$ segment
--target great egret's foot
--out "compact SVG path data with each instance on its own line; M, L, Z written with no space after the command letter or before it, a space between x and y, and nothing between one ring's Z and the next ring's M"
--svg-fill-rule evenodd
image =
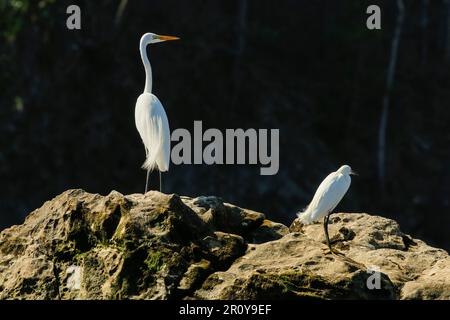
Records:
M146 182L145 187L144 194L146 194L148 189L148 183L150 171L148 168L146 176Z

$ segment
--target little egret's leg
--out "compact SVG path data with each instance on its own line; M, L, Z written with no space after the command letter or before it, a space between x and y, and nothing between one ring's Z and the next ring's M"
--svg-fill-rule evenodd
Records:
M145 190L144 194L147 192L148 188L148 183L150 170L148 169L147 168L146 182L145 186Z
M328 230L328 226L329 218L330 214L329 214L324 217L324 230L327 244L329 248L331 253L334 253L331 246L329 236Z
M160 192L162 192L162 176L161 178L162 174L160 170L159 172L159 180Z

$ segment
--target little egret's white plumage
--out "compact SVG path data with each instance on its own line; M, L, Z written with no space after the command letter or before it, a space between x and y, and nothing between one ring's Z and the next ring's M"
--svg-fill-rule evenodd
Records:
M336 171L329 174L322 182L319 186L311 202L305 210L297 214L300 221L304 224L310 224L324 218L324 229L327 242L331 252L333 252L330 245L327 226L328 224L329 216L347 192L351 183L351 174L355 174L349 165L343 165Z
M147 170L145 192L147 192L149 173L154 169L158 169L160 176L160 192L161 190L161 172L169 171L170 155L170 131L168 119L165 111L161 103L157 97L152 94L152 75L151 66L148 58L146 49L148 44L171 40L177 40L177 37L167 36L163 36L152 33L146 33L141 37L140 44L140 52L145 71L146 76L144 92L138 97L135 108L135 121L136 127L144 144L146 155L146 159L142 167Z

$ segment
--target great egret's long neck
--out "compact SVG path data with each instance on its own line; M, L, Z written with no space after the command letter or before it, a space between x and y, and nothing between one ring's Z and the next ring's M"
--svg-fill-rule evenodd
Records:
M145 83L144 93L151 93L152 89L152 72L150 63L148 58L146 49L147 45L146 41L141 41L140 44L140 52L142 60L144 65L145 71L146 76Z

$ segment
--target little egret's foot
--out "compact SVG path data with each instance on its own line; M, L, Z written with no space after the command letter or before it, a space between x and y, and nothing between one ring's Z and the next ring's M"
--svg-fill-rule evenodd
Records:
M329 219L330 214L329 214L324 217L324 223L323 221L324 227L324 231L327 245L331 253L333 253L333 249L332 249L329 237L328 229L328 225Z
M344 255L343 253L335 249L330 249L330 253L334 255Z
M336 254L332 247L331 248L331 244L328 248L329 248L329 252L332 254Z
M324 249L326 248L323 249L324 254L330 254L338 256L345 256L344 254L336 249L335 249L328 247L328 248Z

